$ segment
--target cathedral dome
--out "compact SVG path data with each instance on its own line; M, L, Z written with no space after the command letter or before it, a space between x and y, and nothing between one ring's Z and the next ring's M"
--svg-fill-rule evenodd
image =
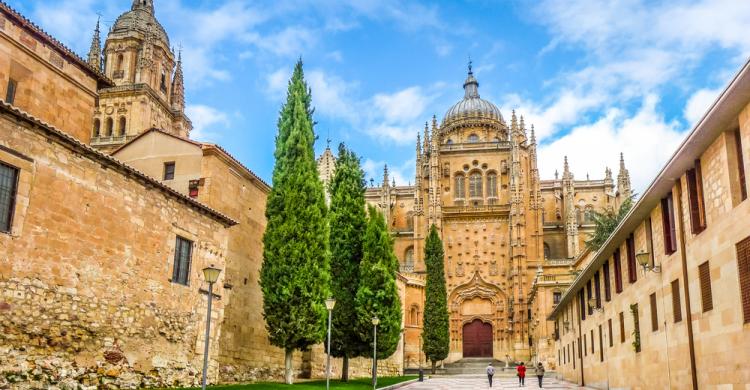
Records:
M465 95L463 99L451 107L446 113L443 119L443 126L457 120L469 118L476 119L488 119L501 120L501 113L497 106L487 100L480 98L478 91L478 82L474 76L470 65L467 78L464 84Z
M163 27L154 16L153 0L134 0L130 11L124 13L117 18L109 34L110 38L114 36L126 36L132 33L137 33L142 36L146 36L150 32L155 35L155 39L163 43L166 48L170 48L168 35Z

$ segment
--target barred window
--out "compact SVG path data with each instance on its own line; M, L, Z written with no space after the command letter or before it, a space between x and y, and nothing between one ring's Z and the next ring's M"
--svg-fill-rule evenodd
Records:
M164 171L163 180L172 180L174 179L175 171L175 162L168 162L164 163Z
M176 242L174 264L173 271L172 282L185 285L188 285L192 253L192 246L193 242L177 235Z
M470 198L481 198L483 194L482 191L482 177L481 173L476 172L471 174L469 180Z
M15 204L17 185L18 173L18 169L11 166L0 163L0 231L5 232L11 232L13 215Z

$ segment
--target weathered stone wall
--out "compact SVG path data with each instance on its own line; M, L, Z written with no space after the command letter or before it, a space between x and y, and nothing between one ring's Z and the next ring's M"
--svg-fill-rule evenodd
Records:
M0 234L0 326L0 387L9 385L19 388L46 388L55 384L132 388L143 386L196 385L200 379L207 294L201 270L210 263L224 270L227 245L227 221L139 176L112 161L51 131L4 110L0 116L0 162L20 168L18 196L11 234ZM188 286L171 283L176 235L194 241ZM218 288L212 316L215 325L221 324L229 290ZM216 356L221 327L212 328L212 356ZM215 379L218 365L212 358L211 377ZM223 286L223 275L216 286Z

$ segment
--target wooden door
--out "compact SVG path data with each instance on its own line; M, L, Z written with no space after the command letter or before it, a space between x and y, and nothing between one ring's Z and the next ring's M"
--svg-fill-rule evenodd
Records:
M492 326L478 319L477 319L469 323L465 324L463 328L463 357L492 357L493 348L492 331Z

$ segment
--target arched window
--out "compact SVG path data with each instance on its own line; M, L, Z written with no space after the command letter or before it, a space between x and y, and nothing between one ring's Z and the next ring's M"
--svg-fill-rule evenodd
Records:
M119 122L118 135L120 136L124 136L126 133L126 118L124 117L120 117Z
M124 56L121 54L119 54L117 58L116 69L117 71L121 71L123 70Z
M480 198L483 196L482 187L482 176L480 172L475 172L470 175L469 184L470 198Z
M408 212L406 216L407 228L409 231L413 231L414 221L414 213L412 212Z
M551 257L551 249L548 243L545 242L543 245L544 245L544 258L546 259L550 259Z
M112 136L113 132L113 119L111 118L107 118L106 123L106 127L104 136L108 137Z
M497 175L494 172L488 173L487 178L487 197L494 198L498 197L497 196Z
M469 134L468 141L470 143L475 143L479 142L479 136L475 134L471 134L470 136Z
M95 137L100 137L101 123L99 119L95 119L94 122L94 124L92 136Z
M166 78L166 74L164 70L162 68L161 77L161 82L160 87L163 92L166 92L167 90Z
M465 177L461 174L457 174L455 177L455 198L457 199L461 199L465 198Z
M446 144L450 145L453 144L453 140L452 139L448 139L446 142Z

